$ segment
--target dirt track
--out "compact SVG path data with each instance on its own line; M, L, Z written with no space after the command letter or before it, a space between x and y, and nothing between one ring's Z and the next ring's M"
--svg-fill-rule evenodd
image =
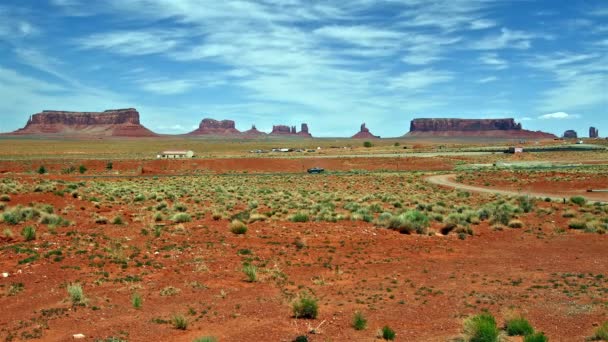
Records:
M497 194L509 196L527 196L541 198L550 198L553 200L562 200L565 198L569 198L574 195L580 195L593 202L606 203L605 197L607 197L606 194L594 194L592 198L587 193L583 194L573 194L569 192L554 192L550 193L542 192L520 191L488 188L463 184L455 181L456 174L444 174L440 175L436 175L425 178L429 182L438 185L445 186L468 191L482 193ZM597 198L601 196L604 198Z

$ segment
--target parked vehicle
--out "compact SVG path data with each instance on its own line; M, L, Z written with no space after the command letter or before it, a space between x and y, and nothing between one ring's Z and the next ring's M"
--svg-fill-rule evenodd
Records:
M310 174L317 174L321 173L325 171L323 168L317 167L312 167L314 168L310 168L306 171Z

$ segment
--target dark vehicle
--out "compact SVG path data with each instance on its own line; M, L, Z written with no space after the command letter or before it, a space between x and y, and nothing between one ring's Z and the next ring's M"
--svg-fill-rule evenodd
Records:
M321 173L325 171L323 168L317 167L312 167L314 168L310 168L306 171L310 174L317 174Z

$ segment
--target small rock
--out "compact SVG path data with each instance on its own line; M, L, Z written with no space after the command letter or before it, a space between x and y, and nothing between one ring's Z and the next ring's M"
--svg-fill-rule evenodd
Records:
M74 334L73 337L75 339L84 339L85 337L85 335L83 334Z
M2 275L3 278L5 278L9 277L9 273L7 272L3 272Z

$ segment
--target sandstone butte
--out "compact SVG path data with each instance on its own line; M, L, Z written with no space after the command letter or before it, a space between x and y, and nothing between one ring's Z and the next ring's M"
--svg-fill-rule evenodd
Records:
M447 118L425 118L412 120L410 126L410 132L405 135L407 137L473 137L496 138L540 139L553 139L557 137L552 134L539 131L534 131L524 130L520 123L516 123L514 119L510 118L506 119L469 119Z
M139 112L133 108L123 109L107 110L103 112L80 112L58 111L45 110L31 116L24 128L18 130L7 134L14 135L50 135L73 136L108 136L131 137L151 137L157 135L139 123Z
M360 128L360 129L361 130L350 138L357 139L378 139L381 137L379 136L373 135L368 128L367 128L365 123L363 123Z
M307 123L302 123L300 132L296 132L296 126L291 127L284 125L274 125L272 131L269 135L276 136L284 136L307 137L313 137L309 132Z
M219 121L214 119L208 118L204 118L201 122L198 128L187 135L214 135L223 136L240 135L241 132L236 129L235 125L235 121L231 120L223 120Z

